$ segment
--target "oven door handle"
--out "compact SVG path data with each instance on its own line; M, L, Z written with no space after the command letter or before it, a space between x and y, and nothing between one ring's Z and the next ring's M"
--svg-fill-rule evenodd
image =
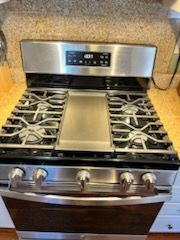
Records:
M65 205L86 206L116 206L129 205L133 205L146 204L163 202L167 201L171 199L172 195L168 193L163 193L152 196L145 197L137 196L128 197L124 198L116 197L76 197L57 195L47 195L32 193L27 193L15 192L13 191L0 189L0 195L6 197L27 201L31 201L35 202L51 204Z

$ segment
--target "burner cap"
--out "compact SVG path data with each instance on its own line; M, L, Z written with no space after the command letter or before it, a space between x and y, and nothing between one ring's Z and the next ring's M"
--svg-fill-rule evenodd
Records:
M144 141L145 143L148 139L148 138L144 133L139 131L134 130L129 133L129 137L131 142L136 145L141 146L142 146Z
M19 136L22 142L26 141L24 142L27 144L36 144L42 141L44 139L40 136L46 133L45 129L41 128L43 127L37 126L28 126L27 128L23 128L21 132L20 131Z
M47 111L48 110L48 106L46 102L39 102L41 103L37 103L39 104L37 105L40 110L43 111Z
M121 109L122 111L123 112L127 114L136 114L138 111L138 107L135 105L129 104L125 104L127 105L123 105Z

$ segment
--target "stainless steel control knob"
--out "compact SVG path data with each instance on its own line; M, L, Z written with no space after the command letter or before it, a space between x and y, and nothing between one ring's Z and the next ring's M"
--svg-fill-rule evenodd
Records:
M81 191L86 191L87 187L87 184L90 180L91 176L89 172L90 171L84 170L80 170L77 174L76 179L77 177L77 181L81 184Z
M43 169L36 169L33 173L32 180L33 178L33 180L36 184L37 185L41 185L46 179L48 175L47 171Z
M132 173L128 172L125 172L121 174L120 177L120 183L122 184L122 188L124 191L128 191L133 183L134 181L134 177Z
M142 176L142 180L144 184L148 190L154 190L154 189L156 182L157 178L156 177L153 173L146 173Z
M8 176L10 181L10 186L15 187L16 187L17 184L21 182L25 174L25 172L20 168L16 168L12 169Z

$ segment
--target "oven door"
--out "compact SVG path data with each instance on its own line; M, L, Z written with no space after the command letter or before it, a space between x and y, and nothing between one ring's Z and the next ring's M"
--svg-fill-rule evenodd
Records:
M20 193L7 190L0 190L2 196L16 227L20 234L22 239L59 239L89 239L127 239L135 239L130 237L137 235L147 235L147 234L159 211L164 201L169 200L172 195L165 193L147 197L137 197L139 196L125 198L113 197L80 197L48 195L40 195L32 193Z

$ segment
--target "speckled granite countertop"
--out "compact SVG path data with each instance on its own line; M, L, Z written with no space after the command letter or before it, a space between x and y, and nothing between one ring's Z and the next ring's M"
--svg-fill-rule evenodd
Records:
M156 89L152 89L148 91L148 93L150 98L166 130L167 131L170 138L173 143L174 147L180 156L180 98L179 98L176 90L175 89L171 89L167 91L161 91ZM25 84L21 83L22 84L15 84L10 91L5 97L0 99L0 126L1 126L5 123L6 119L10 114L15 105L18 101L18 100L24 91L26 87Z

